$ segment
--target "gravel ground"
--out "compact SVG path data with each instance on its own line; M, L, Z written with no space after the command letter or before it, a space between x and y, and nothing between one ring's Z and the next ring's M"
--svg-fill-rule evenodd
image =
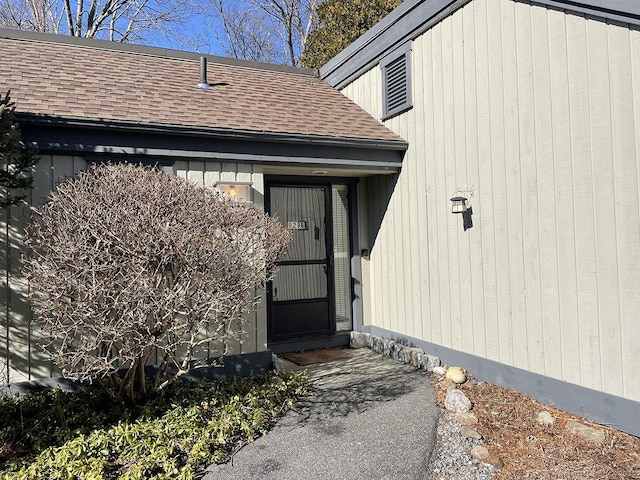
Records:
M493 466L480 462L472 458L469 453L473 447L483 443L479 440L464 438L460 433L460 425L455 419L453 413L443 410L440 417L437 428L437 445L430 462L427 472L426 479L431 480L488 480L494 477L495 471Z

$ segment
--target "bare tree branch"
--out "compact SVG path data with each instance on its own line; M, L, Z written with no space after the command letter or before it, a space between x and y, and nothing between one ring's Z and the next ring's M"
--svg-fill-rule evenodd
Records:
M221 23L225 37L223 43L227 54L239 58L266 62L298 65L308 31L314 15L316 1L300 0L210 0L210 4Z
M169 35L169 30L178 26L193 15L193 0L77 0L72 4L71 0L0 0L0 26L28 30L65 34L90 38L107 38L111 40L124 42L143 39L149 33L163 32Z
M241 338L243 319L257 307L258 298L255 294L273 275L273 264L287 247L290 236L280 225L249 204L236 202L213 190L144 167L113 165L94 168L58 186L27 229L27 244L33 251L23 271L31 283L33 309L37 323L51 339L42 346L69 379L98 380L116 396L124 395L129 402L145 392L140 373L155 351L163 359L155 383L156 390L162 388L196 366L195 359L205 357L213 341L223 345L215 356L223 355L230 340ZM127 369L125 377L118 377L117 370L123 367Z

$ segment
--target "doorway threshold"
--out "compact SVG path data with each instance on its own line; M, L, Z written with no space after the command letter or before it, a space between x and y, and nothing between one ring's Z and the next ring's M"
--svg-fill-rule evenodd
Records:
M350 332L341 332L337 334L329 336L321 336L276 342L272 342L268 344L268 347L273 353L278 354L289 353L322 348L348 346L350 343Z

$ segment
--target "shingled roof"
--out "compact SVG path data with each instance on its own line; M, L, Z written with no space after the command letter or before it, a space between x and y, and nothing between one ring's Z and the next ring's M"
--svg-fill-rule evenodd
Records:
M224 132L243 132L251 135L280 134L338 140L345 139L404 144L403 140L359 107L319 78L310 70L268 65L208 56L208 81L213 87L204 89L198 87L200 59L197 54L155 48L116 44L109 42L4 30L0 30L0 91L10 91L20 113L99 121L185 127Z

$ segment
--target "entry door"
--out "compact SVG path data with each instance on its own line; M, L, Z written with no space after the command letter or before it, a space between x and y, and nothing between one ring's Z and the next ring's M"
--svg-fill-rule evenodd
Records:
M275 342L335 333L335 324L333 311L331 218L330 214L330 186L274 186L269 187L269 209L271 216L276 217L286 229L292 233L293 239L286 254L277 262L278 272L276 277L270 284L268 289L269 317L269 342Z

